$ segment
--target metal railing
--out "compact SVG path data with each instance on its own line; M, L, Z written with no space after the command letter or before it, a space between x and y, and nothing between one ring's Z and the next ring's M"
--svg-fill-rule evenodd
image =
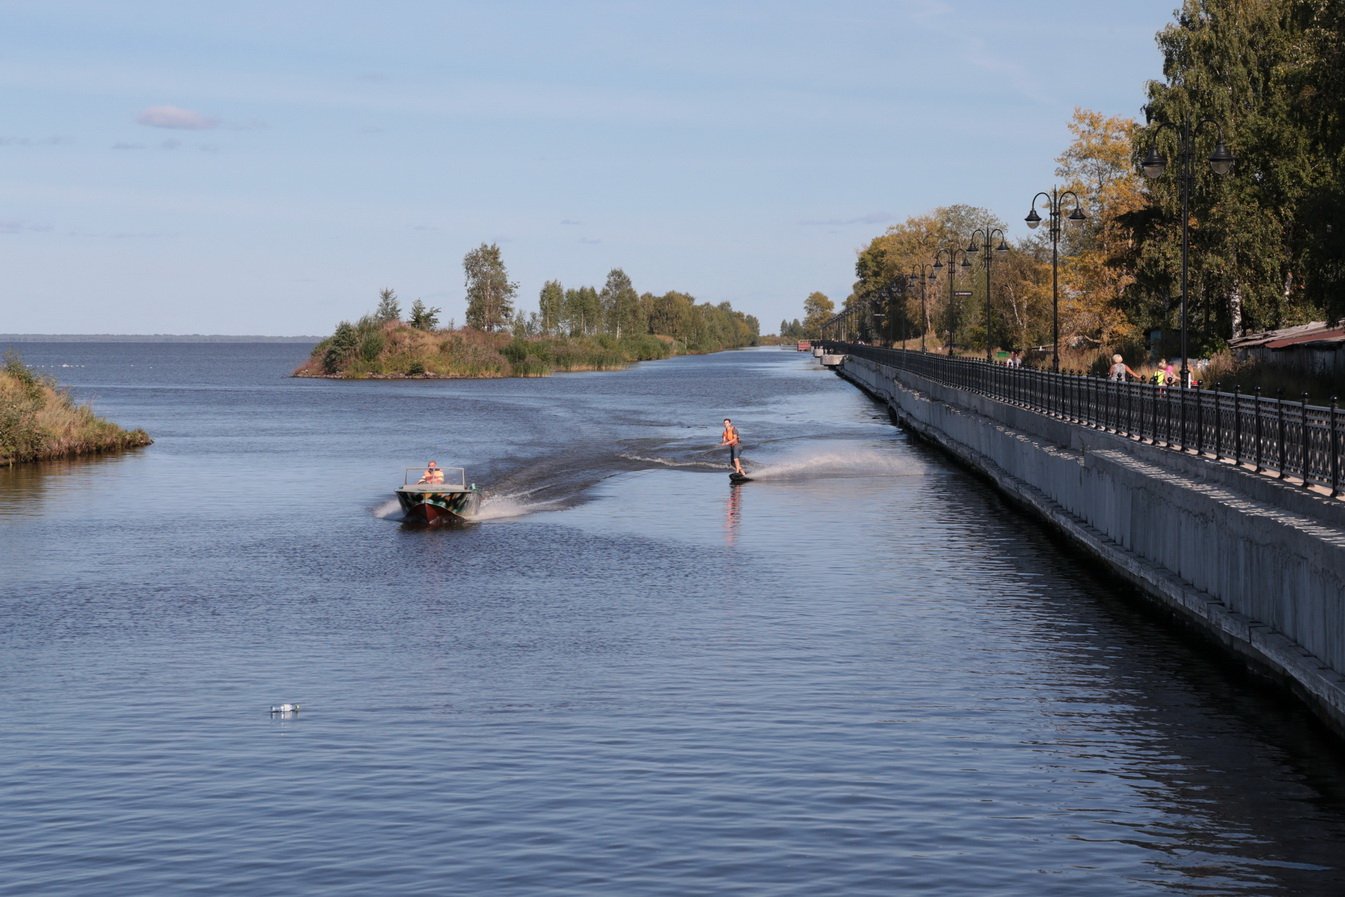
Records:
M827 343L828 351L850 354L914 373L932 381L1042 413L1083 426L1110 431L1129 438L1178 451L1254 467L1255 471L1284 479L1297 479L1302 487L1324 486L1333 498L1341 497L1341 457L1345 441L1345 415L1339 412L1335 396L1329 407L1308 405L1306 398L1298 402L1260 396L1259 387L1253 393L1234 392L1110 380L1100 377L1003 366L977 360L842 343Z

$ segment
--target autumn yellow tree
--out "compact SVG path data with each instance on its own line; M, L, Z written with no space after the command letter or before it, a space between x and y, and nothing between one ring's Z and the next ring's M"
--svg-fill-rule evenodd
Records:
M1137 124L1132 119L1106 116L1091 110L1077 108L1068 127L1075 139L1058 158L1056 173L1065 189L1073 191L1083 202L1088 219L1080 228L1066 227L1062 235L1060 316L1061 340L1066 345L1108 346L1136 337L1135 326L1125 312L1121 298L1135 278L1128 260L1133 257L1131 231L1120 223L1122 218L1147 204L1140 178L1134 168L1132 146Z

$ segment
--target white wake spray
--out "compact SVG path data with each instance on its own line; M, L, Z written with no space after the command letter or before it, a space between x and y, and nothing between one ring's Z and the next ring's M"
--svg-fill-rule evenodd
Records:
M750 476L757 480L805 480L819 478L858 477L897 477L922 476L925 468L920 463L869 443L842 443L832 442L822 446L801 447L776 458L764 458L757 462L750 458L746 459Z

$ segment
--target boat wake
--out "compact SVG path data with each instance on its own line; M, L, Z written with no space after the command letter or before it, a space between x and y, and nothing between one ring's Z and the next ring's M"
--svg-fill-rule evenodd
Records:
M907 457L894 456L893 452L869 444L837 445L833 443L822 450L815 447L799 449L777 458L763 458L758 464L747 458L748 473L756 480L795 481L852 477L899 477L922 476L925 471L923 465Z
M401 518L402 514L398 500L394 498L379 505L373 510L373 516L379 519Z
M634 454L623 454L619 457L642 466L654 465L653 466L675 469L722 470L728 465L722 460L714 461L699 459L689 459L681 460L673 458L650 456ZM724 454L724 452L717 452L717 454Z
M561 509L561 503L555 500L535 500L526 495L514 494L501 494L486 492L482 496L479 509L467 519L477 522L504 520L526 516L530 514Z

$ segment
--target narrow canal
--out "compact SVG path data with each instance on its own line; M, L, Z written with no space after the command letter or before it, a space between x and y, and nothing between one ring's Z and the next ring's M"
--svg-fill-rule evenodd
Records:
M286 378L307 350L293 345L23 344L24 359L118 422L150 430L156 445L128 456L0 472L0 808L0 890L9 893L816 895L1338 894L1345 890L1345 752L1292 707L1177 631L966 474L905 437L880 407L802 354L762 349L531 381L329 382ZM405 468L431 459L465 468L487 494L480 522L455 531L404 528L390 498ZM717 434L725 415L740 425L755 482L731 489ZM297 716L270 716L280 701L300 702Z

